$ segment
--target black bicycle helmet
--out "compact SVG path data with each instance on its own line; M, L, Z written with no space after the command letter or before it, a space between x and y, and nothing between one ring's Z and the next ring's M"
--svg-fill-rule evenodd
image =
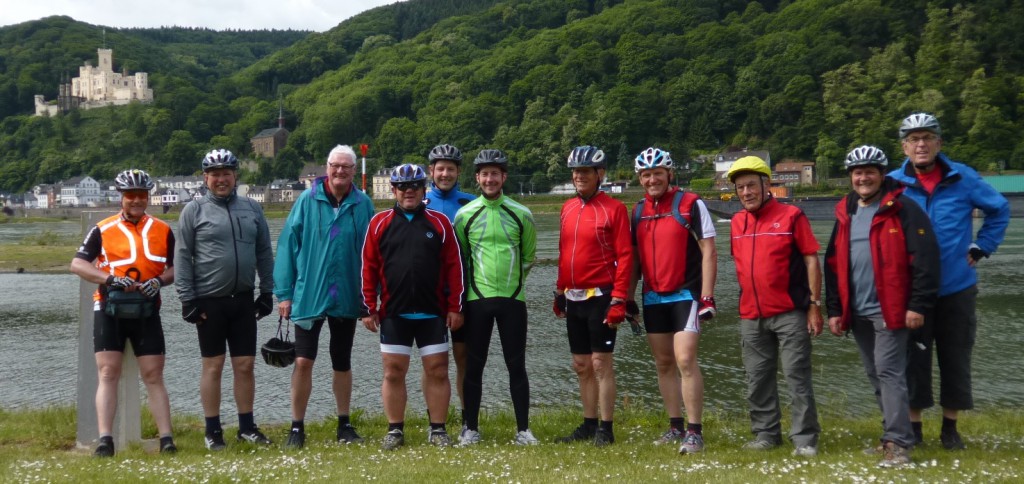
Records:
M484 149L479 152L473 162L476 170L477 171L486 166L497 166L503 171L507 171L508 160L505 154L501 150L495 149Z
M605 168L605 153L595 146L585 145L574 148L568 157L567 163L569 168L586 167L601 168Z
M460 166L462 161L462 154L459 149L454 146L447 144L442 144L434 147L430 152L428 156L429 164L432 164L439 160L448 160L453 162L458 166Z
M147 173L138 169L129 169L118 174L115 179L115 184L116 190L120 192L132 190L144 190L148 191L154 188L155 184Z
M265 362L269 365L275 367L283 368L292 364L296 358L295 345L289 339L291 322L279 317L279 326L276 336L267 341L261 348L261 354ZM285 324L289 329L284 329ZM283 328L285 333L282 334Z
M215 149L206 154L202 162L202 168L204 172L214 169L222 168L237 169L239 163L237 158L232 152L225 149Z

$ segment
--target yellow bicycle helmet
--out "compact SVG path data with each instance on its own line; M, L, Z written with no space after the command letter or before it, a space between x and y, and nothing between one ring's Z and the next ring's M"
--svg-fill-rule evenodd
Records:
M764 160L756 156L747 156L741 158L734 162L728 171L727 176L730 182L735 183L735 178L739 175L746 172L750 172L771 178L771 170Z

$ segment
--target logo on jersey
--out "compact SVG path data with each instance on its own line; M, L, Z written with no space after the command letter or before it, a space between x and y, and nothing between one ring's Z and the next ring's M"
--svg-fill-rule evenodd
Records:
M426 232L425 234L427 237L429 239L434 237L434 233L432 232Z

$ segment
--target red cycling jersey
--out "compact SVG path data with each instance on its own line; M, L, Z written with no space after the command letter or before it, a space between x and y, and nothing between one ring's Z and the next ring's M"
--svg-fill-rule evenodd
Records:
M807 269L803 256L817 253L819 245L812 232L807 217L798 207L781 203L770 197L756 212L741 210L731 220L731 251L734 259L740 290L739 312L742 319L755 319L771 317L798 309L806 310L810 303L810 292Z
M697 202L699 196L690 192L683 193L678 210L689 227L685 227L675 219L671 205L678 188L673 186L657 200L646 194L641 205L640 218L635 226L634 238L644 282L644 290L665 293L687 288L695 299L701 295L702 253L697 241L704 238L701 215Z
M598 193L586 200L576 196L566 201L562 208L560 218L559 259L556 286L558 290L612 287L612 297L627 299L629 279L632 268L632 253L629 220L625 205L602 192Z

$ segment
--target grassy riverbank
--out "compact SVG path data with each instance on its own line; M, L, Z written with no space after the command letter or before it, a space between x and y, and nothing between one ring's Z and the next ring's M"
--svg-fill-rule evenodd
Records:
M589 444L551 444L554 437L568 432L579 422L578 410L535 410L530 424L543 445L527 448L510 445L515 421L509 413L483 416L481 428L485 440L477 447L438 449L425 444L425 420L420 417L407 420L407 446L389 454L378 450L385 428L384 417L357 415L355 423L369 443L344 447L333 443L334 422L307 425L307 447L299 452L284 451L277 445L265 449L229 442L228 450L213 455L202 448L202 421L196 417L175 417L175 431L180 453L170 457L144 451L141 445L119 450L114 459L92 459L87 451L74 450L75 416L72 408L53 408L44 410L0 411L0 469L6 482L244 482L360 481L409 482L498 481L509 482L600 481L627 482L767 482L1020 482L1024 477L1024 413L1007 410L965 414L960 427L969 447L965 452L950 452L941 448L937 438L937 415L928 413L927 442L914 452L914 466L898 470L876 468L876 457L862 455L862 449L874 443L880 429L877 416L859 419L825 415L822 420L821 455L810 459L791 457L789 445L762 454L739 449L749 437L746 418L743 414L705 416L706 453L694 456L679 456L674 447L657 447L650 443L665 426L660 413L630 407L616 413L616 444L600 450ZM277 443L283 442L287 428L267 425L264 429ZM153 437L156 429L148 415L144 417L144 436Z

